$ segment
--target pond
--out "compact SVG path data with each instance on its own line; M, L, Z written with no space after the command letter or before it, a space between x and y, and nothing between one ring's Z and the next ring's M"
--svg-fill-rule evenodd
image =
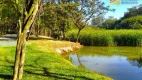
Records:
M16 39L6 38L0 38L0 47L11 46L16 46Z
M85 47L80 50L80 51L72 53L65 57L67 59L73 63L75 65L81 68L85 68L93 72L96 72L103 75L113 78L115 80L142 80L142 48L140 47Z

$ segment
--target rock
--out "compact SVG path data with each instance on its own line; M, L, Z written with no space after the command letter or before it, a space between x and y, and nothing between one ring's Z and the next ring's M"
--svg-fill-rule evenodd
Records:
M62 54L62 53L61 49L57 48L55 50L56 53L61 54Z
M55 52L61 55L62 54L72 52L81 48L82 46L79 44L75 45L74 45L67 47L57 48L56 47Z

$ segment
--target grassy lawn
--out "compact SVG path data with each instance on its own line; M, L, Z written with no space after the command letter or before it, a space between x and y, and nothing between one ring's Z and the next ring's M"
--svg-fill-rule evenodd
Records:
M97 73L92 73L88 71L83 69L78 69L80 68L76 67L73 65L68 61L63 58L52 51L53 49L53 48L57 47L58 43L55 41L52 42L51 40L30 40L26 47L27 50L25 63L24 72L23 80L112 80L109 78L101 75L95 74ZM12 74L14 59L15 47L0 47L0 80L8 80L12 78ZM68 42L61 42L59 44L66 44L62 46L68 45L65 43L70 43ZM55 45L52 45L53 44Z

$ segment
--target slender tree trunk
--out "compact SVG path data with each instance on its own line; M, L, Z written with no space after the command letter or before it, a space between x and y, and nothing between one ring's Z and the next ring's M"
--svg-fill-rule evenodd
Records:
M81 29L79 29L77 35L76 43L77 42L78 42L80 34Z
M65 40L66 36L65 37L65 32L63 32L63 40Z
M36 28L36 37L39 37L39 25L40 25L38 21ZM40 18L40 14L39 11L37 17Z
M36 26L36 32L35 30L36 36L37 38L39 35L39 25Z
M13 76L13 80L21 80L22 78L24 65L25 57L25 48L27 35L27 31L29 30L31 26L34 21L36 14L38 10L38 5L40 0L25 0L25 8L24 13L25 13L23 21L23 25L21 27L20 25L19 32L17 43L16 49L15 60L14 67Z

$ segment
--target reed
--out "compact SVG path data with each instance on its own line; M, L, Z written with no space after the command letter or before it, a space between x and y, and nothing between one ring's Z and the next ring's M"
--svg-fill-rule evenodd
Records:
M142 30L102 30L100 29L96 30L92 28L85 28L85 29L81 31L79 39L79 42L84 45L89 46L142 46ZM74 42L76 40L77 30L75 29L70 31L65 35L67 36L67 40L73 41Z

